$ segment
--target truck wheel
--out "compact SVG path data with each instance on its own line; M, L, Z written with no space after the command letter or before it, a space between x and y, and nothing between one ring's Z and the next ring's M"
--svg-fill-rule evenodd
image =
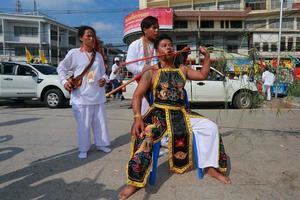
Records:
M242 91L240 92L236 95L235 96L233 100L233 104L234 108L241 109L248 109L252 107L253 101L252 97L252 93L248 91Z
M51 89L46 92L44 97L44 101L47 107L48 106L50 108L58 108L63 106L65 102L65 99L63 93L58 89Z

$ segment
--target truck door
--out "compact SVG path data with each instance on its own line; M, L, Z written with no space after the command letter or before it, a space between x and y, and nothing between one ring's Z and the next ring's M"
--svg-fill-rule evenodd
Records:
M16 94L15 88L13 82L14 84L15 77L15 73L17 66L16 64L12 63L2 63L1 69L0 80L0 93L1 97L5 98L8 97L17 97Z
M14 85L17 97L36 97L37 95L37 75L31 67L23 65L18 65L15 78L14 79Z
M225 77L217 72L215 70L211 69L208 77L207 80L201 81L193 81L191 82L192 86L192 91L193 101L198 102L224 102L225 100L226 86L226 82L223 81ZM198 70L201 68L197 69Z

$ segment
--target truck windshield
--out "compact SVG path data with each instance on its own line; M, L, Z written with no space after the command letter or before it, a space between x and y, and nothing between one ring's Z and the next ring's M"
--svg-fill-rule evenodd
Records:
M49 65L33 64L32 66L36 68L37 70L43 74L48 75L56 75L58 74L57 71L56 67Z

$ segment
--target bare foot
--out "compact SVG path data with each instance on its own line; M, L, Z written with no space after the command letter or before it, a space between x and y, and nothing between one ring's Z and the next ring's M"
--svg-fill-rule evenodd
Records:
M131 196L132 195L138 190L141 188L139 188L131 185L127 185L125 186L124 186L119 194L119 200L124 200Z
M226 184L231 184L231 181L229 177L223 175L214 168L212 167L210 167L206 169L206 173L212 177L213 177L222 182Z

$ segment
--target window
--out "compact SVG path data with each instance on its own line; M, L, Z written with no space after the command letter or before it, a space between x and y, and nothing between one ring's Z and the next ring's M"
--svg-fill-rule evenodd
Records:
M14 75L15 69L17 65L16 65L12 63L3 63L4 71L3 69L3 74L10 75Z
M283 18L282 21L282 29L293 29L294 27L294 18ZM269 28L274 28L278 29L279 27L279 21L280 23L279 19L269 19Z
M175 21L174 24L174 28L188 28L188 24L187 21Z
M296 51L300 51L300 37L296 37Z
M255 20L251 21L246 21L246 25L245 23L246 28L265 28L266 26L266 22L267 24L266 20Z
M177 5L179 6L174 6L173 9L176 10L190 10L191 9L191 5Z
M276 52L277 50L277 43L271 43L271 50L272 52Z
M225 78L223 77L218 73L215 71L211 69L210 68L210 72L207 78L207 80L217 81L221 81ZM200 67L199 71L201 69Z
M25 52L25 48L23 47L16 47L15 50L15 56L22 56L26 55Z
M245 0L246 4L246 7L249 7L253 10L266 10L266 0Z
M221 28L225 28L223 27L228 28L229 28L229 21L223 21L222 19L221 24Z
M38 34L38 28L36 27L28 27L14 26L14 35L17 36L37 36Z
M27 66L19 65L17 72L17 75L22 76L33 76L34 74L33 70L29 67Z
M0 26L0 34L2 34L3 33L2 26L1 24Z
M300 30L300 17L298 18L297 19L297 29Z
M281 40L280 51L285 51L286 47L285 49L285 41L286 37L281 37Z
M293 37L289 37L287 43L288 41L287 46L287 50L289 51L293 50Z
M238 45L227 45L227 51L230 53L238 53Z
M259 42L255 42L254 44L254 48L258 49L256 50L259 51L260 51L261 47L260 49L260 43Z
M74 45L76 45L76 37L72 36L70 36L69 39L69 44Z
M282 28L285 29L293 29L294 27L294 18L283 18L282 21Z
M269 44L267 42L263 42L263 51L265 52L269 51Z
M221 10L231 10L240 9L240 0L236 0L234 1L229 1L219 2L218 5L218 9Z
M280 0L271 0L271 9L280 9ZM283 8L292 8L293 0L283 0Z
M243 28L243 22L241 21L230 21L230 24L231 28Z
M51 40L56 41L57 41L58 33L57 31L53 30L51 30Z
M279 19L269 19L269 28L279 28Z
M213 3L208 3L194 4L194 9L196 10L200 10L198 9L203 10L216 10L216 3L212 2Z
M214 28L214 21L201 21L200 24L201 28Z

